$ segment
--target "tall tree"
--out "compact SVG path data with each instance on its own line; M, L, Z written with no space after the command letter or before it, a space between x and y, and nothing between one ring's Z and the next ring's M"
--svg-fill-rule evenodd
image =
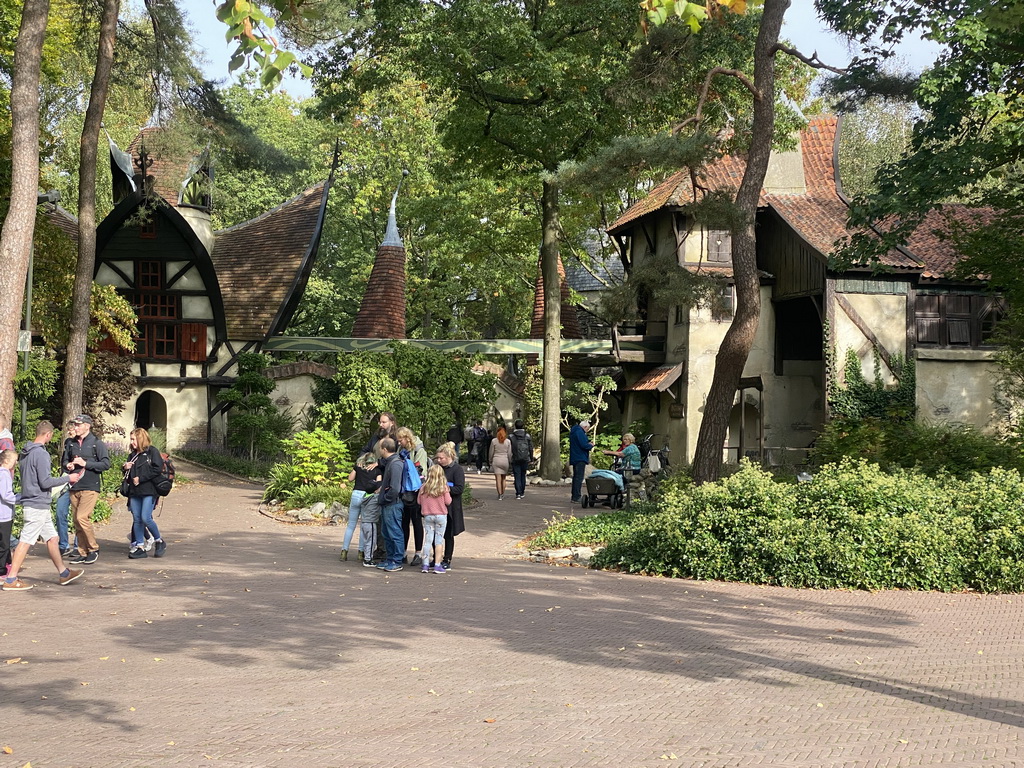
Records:
M0 327L0 381L12 382L17 368L19 327L24 303L24 290L34 231L39 175L39 92L42 52L50 0L25 0L15 50L11 94L12 130L12 174L10 203L0 236L0 293L8 301L8 311ZM9 384L0 387L0 424L10 424L13 411L14 395L13 390Z
M78 213L78 259L73 293L69 335L64 375L63 412L66 417L81 412L82 406L90 316L90 306L96 254L96 197L97 159L101 125L109 89L120 6L120 0L104 0L100 22L96 64L80 142Z

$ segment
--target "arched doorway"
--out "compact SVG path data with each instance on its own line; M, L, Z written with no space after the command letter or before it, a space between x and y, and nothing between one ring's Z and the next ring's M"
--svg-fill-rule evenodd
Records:
M155 428L166 430L167 424L167 409L165 400L159 393L148 390L141 393L136 402L134 425L149 430Z
M760 459L760 447L762 440L762 433L761 414L757 404L746 399L740 403L736 403L731 412L727 439L726 460L730 463L738 463L741 458L747 457L756 461Z

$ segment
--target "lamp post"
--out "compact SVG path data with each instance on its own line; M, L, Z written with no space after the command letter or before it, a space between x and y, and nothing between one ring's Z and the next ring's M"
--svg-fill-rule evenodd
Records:
M23 370L28 371L30 367L31 335L31 319L33 288L34 256L34 240L31 248L26 283L26 291L24 325L24 330L26 338L21 345L23 353ZM59 190L51 190L41 194L37 194L37 205L48 203L54 204L62 198ZM21 428L23 439L26 434L27 408L27 397L22 397L22 406Z

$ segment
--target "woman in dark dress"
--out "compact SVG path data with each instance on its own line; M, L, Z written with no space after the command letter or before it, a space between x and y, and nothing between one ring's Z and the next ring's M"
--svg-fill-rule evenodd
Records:
M462 500L465 483L465 475L464 470L457 460L454 444L450 442L442 445L437 449L435 456L436 463L443 467L452 501L448 509L448 520L444 535L445 544L442 565L446 570L450 570L452 558L454 551L454 537L465 530Z

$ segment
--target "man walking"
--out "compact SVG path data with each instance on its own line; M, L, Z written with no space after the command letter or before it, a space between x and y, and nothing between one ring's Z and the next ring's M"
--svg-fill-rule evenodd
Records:
M89 415L81 414L72 419L75 435L66 442L60 465L70 471L80 470L81 478L71 486L71 507L77 534L79 556L70 560L74 564L86 565L95 563L99 554L99 547L94 534L91 518L101 487L101 473L110 468L110 460L106 446L91 433L93 421Z
M526 475L529 464L533 457L533 447L532 438L526 430L523 419L517 419L514 424L514 429L509 437L511 444L511 463L514 479L515 498L518 500L524 498L526 485Z
M586 434L590 427L590 423L587 419L571 426L569 437L569 461L573 471L571 491L571 502L576 503L580 502L582 497L582 488L586 467L589 462L589 454L593 447Z
M403 569L405 539L402 528L403 504L401 498L402 478L404 463L397 453L397 447L393 438L385 437L378 441L376 448L382 472L379 496L381 511L381 531L385 542L386 559L376 566L388 572L396 572Z
M17 577L29 550L41 537L44 541L50 558L58 572L60 585L68 585L81 576L84 570L64 568L58 545L58 536L53 524L50 511L51 496L50 489L68 482L76 482L80 477L80 472L53 478L50 471L51 459L45 447L52 438L54 427L48 420L37 423L35 440L25 444L19 458L19 467L22 486L21 501L23 508L24 522L18 545L13 553L11 567L1 589L5 591L23 591L31 589L34 585L26 584Z

